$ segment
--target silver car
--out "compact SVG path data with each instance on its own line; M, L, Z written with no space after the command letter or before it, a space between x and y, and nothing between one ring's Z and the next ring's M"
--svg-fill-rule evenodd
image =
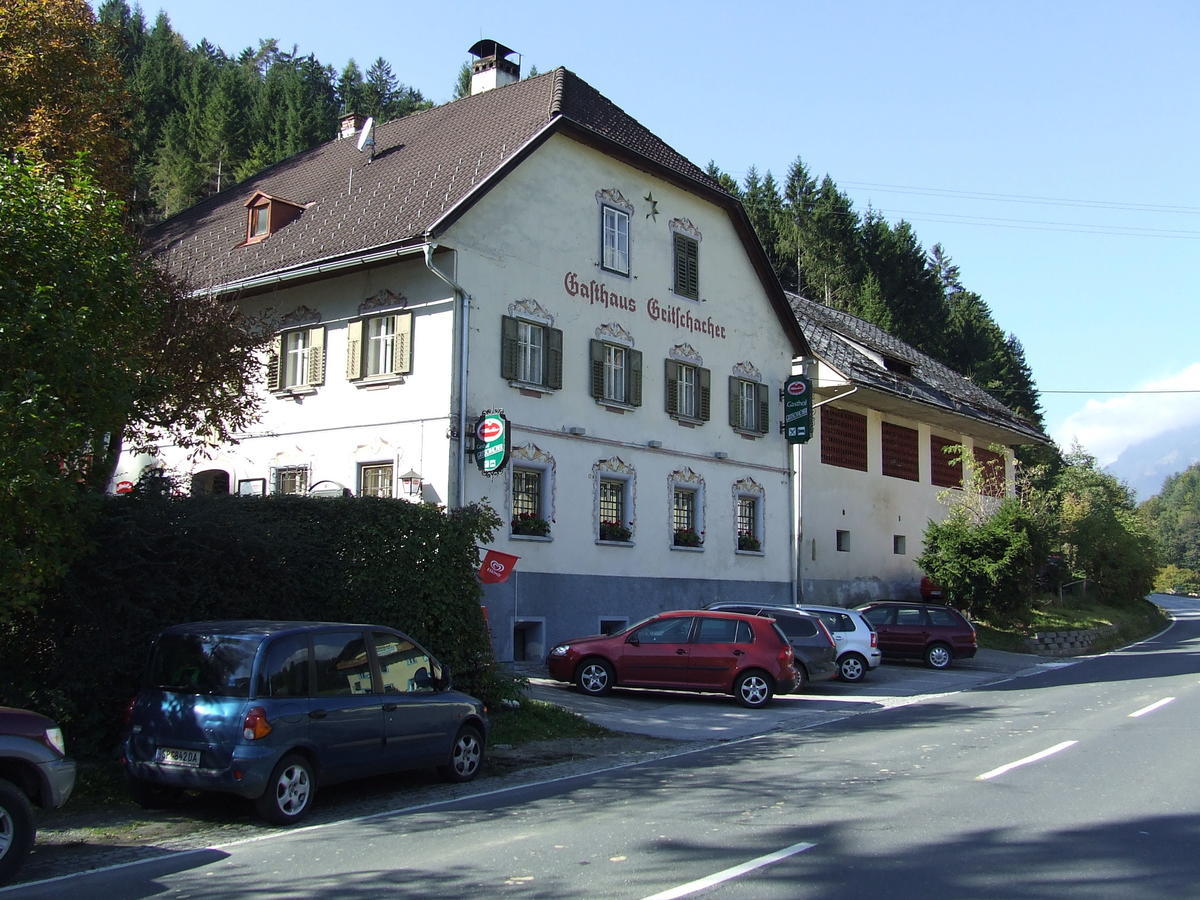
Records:
M832 606L806 605L801 606L803 610L817 615L823 621L836 642L839 676L843 681L854 682L862 680L870 670L879 666L882 658L878 643L878 637L874 629L858 610Z

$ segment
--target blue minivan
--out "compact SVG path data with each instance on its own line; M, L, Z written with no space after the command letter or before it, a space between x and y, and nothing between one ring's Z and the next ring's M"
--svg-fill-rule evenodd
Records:
M486 709L480 700L452 689L448 671L420 645L399 631L381 626L336 623L232 620L180 624L164 630L154 642L140 691L131 703L122 753L132 795L142 806L157 806L185 790L224 792L252 799L260 816L277 825L300 820L310 809L317 786L404 769L436 767L447 780L460 782L474 779L482 765L488 725Z

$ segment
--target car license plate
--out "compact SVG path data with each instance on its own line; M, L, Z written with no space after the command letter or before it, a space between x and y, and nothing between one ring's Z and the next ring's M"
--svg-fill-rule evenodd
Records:
M160 764L165 765L189 767L199 767L200 751L164 747L160 747L157 752L156 761Z

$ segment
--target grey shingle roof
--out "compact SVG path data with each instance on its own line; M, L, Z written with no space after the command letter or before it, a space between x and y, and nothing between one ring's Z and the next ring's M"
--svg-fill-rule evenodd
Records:
M1047 443L1051 440L1034 425L1009 409L972 381L874 325L845 312L831 308L789 292L787 296L814 355L845 375L853 384L978 420L1021 436L1028 442ZM911 375L892 371L859 349L855 344L886 357L891 357L911 366Z
M613 144L644 158L669 175L723 195L714 180L570 71L562 68L376 126L375 158L369 164L354 138L336 139L281 162L167 220L146 233L149 249L198 289L207 289L323 261L352 257L369 250L419 242L425 233L447 223L475 190L496 176L536 139L559 125ZM307 207L298 219L259 243L243 246L246 230L245 199L258 190Z

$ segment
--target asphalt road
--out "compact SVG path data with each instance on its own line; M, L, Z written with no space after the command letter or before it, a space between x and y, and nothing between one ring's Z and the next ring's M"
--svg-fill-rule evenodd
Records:
M1200 601L1169 597L1180 621L1150 642L1112 654L950 693L925 694L908 703L792 730L778 729L686 755L412 809L301 829L3 892L0 897L273 897L296 896L463 898L515 896L528 897L861 897L1148 898L1200 896L1200 775L1196 774L1194 737L1200 704Z

